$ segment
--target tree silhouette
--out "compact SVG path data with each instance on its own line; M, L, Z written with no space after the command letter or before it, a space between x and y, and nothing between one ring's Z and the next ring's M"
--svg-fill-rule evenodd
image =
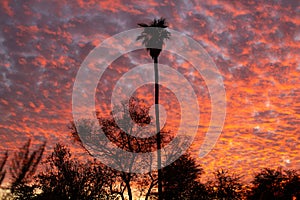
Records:
M141 131L138 127L134 130L134 123L141 125L150 123L150 119L148 113L149 109L145 107L137 109L139 107L135 104L139 104L138 100L132 98L129 103L122 103L120 107L115 109L115 111L119 117L117 119L109 118L99 118L99 121L105 134L109 139L111 141L118 146L123 149L130 152L143 152L150 151L151 147L155 144L155 140L141 140L136 138L132 136L134 131L136 133ZM121 189L120 192L126 188L129 200L133 200L132 187L131 188L132 182L137 181L138 177L137 174L129 172L121 171L115 172L122 180L125 184L125 188ZM134 154L130 155L130 157L123 157L122 154L117 155L115 151L111 158L114 158L113 161L117 166L121 166L121 168L126 168L132 171L132 163L137 162ZM119 128L119 127L116 121L121 124L123 124L123 130ZM122 193L122 198L124 198Z
M30 184L33 180L33 175L35 174L37 167L40 162L45 148L46 142L45 142L41 145L35 150L31 153L30 152L30 146L31 140L29 139L19 151L15 153L12 159L11 165L9 169L11 176L11 181L12 181L10 190L15 199L23 199L21 200L29 199L33 198L35 196L34 192L35 186Z
M275 169L266 168L257 173L252 182L253 186L250 194L248 198L250 200L258 199L263 200L271 199L278 200L291 200L295 198L298 199L300 198L300 176L297 171L289 170L283 171L281 168Z
M114 192L120 195L122 199L125 199L124 192L125 190L127 193L128 199L133 199L132 185L141 184L147 188L140 188L141 195L146 197L146 199L150 197L152 189L157 185L157 177L152 171L143 175L139 175L131 172L139 169L132 167L134 167L133 163L139 163L138 168L150 168L152 164L151 158L148 160L138 160L136 154L131 154L125 157L122 152L116 151L110 148L110 146L103 143L104 137L106 137L118 147L128 152L134 152L139 153L155 151L156 147L157 135L145 139L143 138L134 137L133 135L148 134L143 128L144 125L148 125L151 121L151 117L149 115L149 107L145 106L143 102L135 98L131 98L129 102L121 102L120 107L116 106L114 113L115 117L102 118L97 114L100 125L103 133L93 133L93 124L88 120L84 119L77 123L79 126L71 128L75 139L82 143L86 144L87 148L92 152L95 150L98 155L102 154L109 158L112 166L115 166L120 169L127 169L125 170L113 171L119 179L119 188L115 188ZM161 140L162 145L166 144L170 141L171 137L168 131L162 130ZM117 125L122 123L122 129ZM134 124L138 124L140 126L134 126ZM80 130L80 137L78 136L79 132Z
M209 197L210 199L227 200L241 200L244 194L243 188L243 184L240 181L241 177L234 174L230 174L228 171L221 169L222 170L218 170L214 173L215 175L215 180L208 183Z
M298 171L294 170L285 170L284 173L285 173L286 181L284 185L284 195L286 199L292 199L295 197L296 199L300 199L300 174L298 169Z
M161 18L159 19L154 19L149 25L147 24L142 23L138 24L140 26L144 28L144 30L141 34L141 35L137 37L137 40L143 40L142 42L146 47L146 48L154 62L155 84L155 108L156 122L157 144L157 155L158 159L157 164L159 170L158 171L158 188L159 200L162 193L162 189L161 170L160 171L161 165L161 151L160 153L161 146L160 133L159 110L159 85L158 62L158 58L162 49L164 42L164 40L169 39L171 33L164 29L167 28L166 22L165 19Z
M106 167L94 162L89 161L85 163L82 163L77 160L71 158L71 154L68 148L60 144L57 144L53 152L47 159L45 163L46 164L46 171L38 175L39 188L43 191L36 199L67 199L76 200L99 199L109 199L114 196L109 194L109 187L110 183L113 179L113 176L110 170Z
M189 154L185 154L181 156L181 157L171 164L162 169L162 175L163 191L162 198L166 200L187 199L199 199L197 200L205 199L206 193L204 185L199 182L199 179L203 172L203 169L198 165L197 165L195 160L191 158Z

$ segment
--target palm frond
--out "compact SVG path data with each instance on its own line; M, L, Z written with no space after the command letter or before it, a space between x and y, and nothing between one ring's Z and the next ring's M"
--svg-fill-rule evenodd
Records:
M143 23L139 23L138 25L142 27L150 27L148 25Z

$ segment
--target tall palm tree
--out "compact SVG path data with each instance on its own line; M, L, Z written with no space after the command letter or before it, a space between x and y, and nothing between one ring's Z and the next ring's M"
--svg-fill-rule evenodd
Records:
M158 62L158 58L160 54L165 40L169 38L171 34L164 28L167 28L166 22L164 18L154 19L149 25L143 23L137 24L145 29L137 38L137 40L142 40L143 46L144 44L146 48L154 62L155 84L155 109L156 121L157 143L157 157L158 177L158 193L159 199L162 199L162 185L161 162L161 151L160 153L161 145L160 125L159 118L159 85Z

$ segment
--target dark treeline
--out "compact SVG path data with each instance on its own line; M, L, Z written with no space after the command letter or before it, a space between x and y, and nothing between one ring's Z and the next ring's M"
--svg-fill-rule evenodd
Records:
M45 142L36 148L31 147L29 139L19 151L11 155L7 152L0 156L0 173L1 199L34 200L85 200L102 199L106 200L115 199L125 200L146 199L144 200L158 199L158 170L142 174L138 174L115 170L101 163L88 154L84 161L77 159L76 155L72 155L69 148L61 144L55 146L50 155L44 156ZM214 178L204 183L200 181L204 173L204 169L191 157L189 153L185 153L174 162L161 170L162 192L162 199L170 200L174 199L201 200L233 200L237 199L258 200L300 200L300 171L266 168L255 174L251 182L247 185L242 181L241 176L231 171L221 169L214 172ZM145 134L141 127L151 124L152 119L149 115L149 108L136 99L132 99L128 104L122 104L115 112L115 118L101 118L98 113L98 119L104 134L98 134L94 132L92 123L88 120L81 120L76 127L73 122L70 127L71 132L77 142L104 152L112 161L115 166L132 166L131 163L138 162L135 156L124 157L103 145L99 145L105 133L107 138L118 146L128 151L135 152L149 152L155 150L157 137L153 136L146 139L137 139L131 135ZM172 140L176 140L170 131L162 130L161 141L162 147ZM162 155L170 159L180 150L181 142L179 138L177 147L174 151L174 155ZM10 179L9 183L2 184L6 175ZM144 167L152 163L141 162L139 166ZM123 131L119 128L117 122L123 125ZM84 133L79 136L78 129ZM132 125L137 123L139 126Z
M95 160L79 161L72 156L70 151L65 145L57 144L50 155L41 163L41 159L45 145L40 146L38 149L30 150L30 139L20 151L13 155L10 162L6 162L8 157L6 153L0 161L0 180L3 181L7 169L10 174L10 182L8 187L2 186L1 193L2 199L31 199L35 200L66 199L78 200L97 199L129 199L127 182L130 176L131 199L156 199L157 193L157 171L150 174L130 174L117 171L103 165ZM222 169L215 172L212 180L202 183L199 179L204 172L203 168L197 164L188 154L184 154L176 161L162 170L163 192L163 199L193 199L197 200L205 199L209 200L218 199L227 200L231 199L268 200L279 200L300 199L300 174L295 170L270 169L266 168L257 173L250 184L246 185L242 182L241 177ZM42 171L35 173L39 163L43 164Z

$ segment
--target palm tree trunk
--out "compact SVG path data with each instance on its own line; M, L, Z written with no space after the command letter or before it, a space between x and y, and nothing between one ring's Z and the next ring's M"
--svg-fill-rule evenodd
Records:
M127 177L127 180L125 182L127 189L128 199L131 200L133 199L132 194L132 192L130 184L130 178Z
M154 57L154 63L155 81L155 107L156 123L157 141L157 159L158 177L158 199L161 200L162 200L162 185L161 166L161 139L160 130L159 111L159 85L158 66L158 57Z

